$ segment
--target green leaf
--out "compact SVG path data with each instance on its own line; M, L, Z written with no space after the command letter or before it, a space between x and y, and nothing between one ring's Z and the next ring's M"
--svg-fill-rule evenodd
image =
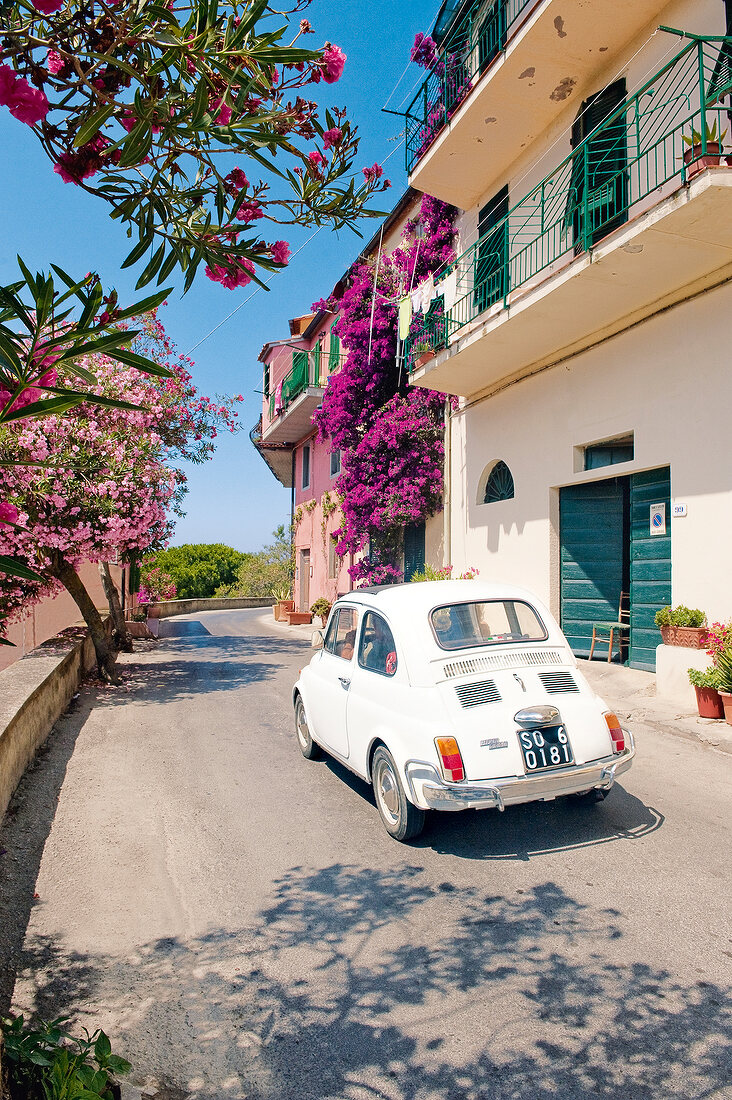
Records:
M0 636L0 645L10 646L15 648L15 643L13 643L8 639Z
M107 54L102 54L91 51L85 51L80 49L77 52L79 56L84 56L96 60L101 61L113 68L117 68L131 77L142 85L147 90L148 86L145 75L120 58Z
M85 330L96 315L101 304L103 295L101 283L97 282L93 288L91 294L88 296L86 304L79 320L79 327Z
M0 413L0 423L6 423L10 421L54 414L61 414L76 406L81 402L78 398L69 398L55 397L40 401L32 402L22 408L6 413Z
M144 373L160 377L172 377L172 371L136 353L119 349L120 350L108 352L109 357L126 364L135 367Z
M154 240L154 232L152 233L146 233L128 255L121 266L123 269L133 265L144 255Z
M77 404L83 402L108 407L129 410L139 410L142 406L116 399L111 398L91 392L74 390L68 390L55 387L41 387L44 392L48 392L76 399Z
M238 29L237 40L242 40L250 31L265 11L268 4L268 0L255 0L251 7L249 14L241 22Z
M178 253L174 246L171 246L171 250L165 262L162 266L158 275L157 282L159 284L166 280L174 269L180 262ZM167 296L167 290L164 295Z
M190 124L191 128L199 128L208 109L209 89L208 85L205 79L201 77L198 83L194 97L191 112Z
M144 314L159 306L171 292L173 288L168 287L149 296L118 312L117 317L117 321Z
M166 246L166 242L163 242L155 252L139 277L135 286L136 290L150 282L157 272L161 265L165 256Z
M22 562L14 558L0 554L0 573L10 576L14 576L23 579L44 582L47 578L33 570Z
M100 336L95 339L75 346L62 353L56 363L62 363L80 356L103 352L108 354L110 349L125 343L129 343L131 339L130 333L126 331L119 332L115 331Z
M107 104L92 114L81 126L74 140L74 146L78 148L94 137L107 120L113 113L115 108L115 104Z
M108 1037L104 1031L100 1030L99 1034L94 1046L94 1057L100 1062L107 1059L111 1053L111 1043Z

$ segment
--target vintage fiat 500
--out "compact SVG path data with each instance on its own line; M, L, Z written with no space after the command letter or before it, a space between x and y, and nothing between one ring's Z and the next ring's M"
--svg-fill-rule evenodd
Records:
M313 760L324 750L373 785L376 803L387 831L398 841L416 837L423 828L426 811L495 808L574 795L601 802L618 776L629 769L635 752L633 738L585 681L562 632L545 606L528 591L515 587L469 580L414 583L358 590L340 598L332 608L325 633L314 632L313 644L318 650L293 688L296 733L303 756Z

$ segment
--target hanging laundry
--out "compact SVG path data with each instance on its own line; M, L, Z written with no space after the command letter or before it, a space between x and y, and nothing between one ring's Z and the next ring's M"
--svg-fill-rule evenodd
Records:
M426 314L429 309L431 302L435 295L434 279L432 273L422 284L420 288L422 296L422 312Z
M420 288L416 288L410 292L410 300L413 314L421 311L421 305L422 297Z
M410 296L408 295L400 299L398 309L399 326L398 330L399 338L403 341L407 339L412 318L412 305Z
M277 386L275 391L274 412L276 416L283 410L282 399L283 381L280 381Z

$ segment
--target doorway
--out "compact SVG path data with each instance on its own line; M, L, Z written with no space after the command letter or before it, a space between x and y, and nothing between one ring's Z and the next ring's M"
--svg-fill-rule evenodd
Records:
M310 608L310 548L300 550L299 573L299 610L302 612L308 612Z
M654 620L656 611L671 602L670 473L668 466L652 471L568 487L560 490L560 616L562 628L575 655L589 656L593 622L617 621L621 592L628 592L631 629L616 658L633 667L655 671L655 651L660 639ZM665 507L666 525L661 529L651 527L651 507L659 504Z

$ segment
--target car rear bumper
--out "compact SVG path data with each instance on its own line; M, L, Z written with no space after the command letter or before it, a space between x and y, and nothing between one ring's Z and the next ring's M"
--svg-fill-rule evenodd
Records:
M506 806L538 800L547 800L596 788L609 790L617 777L629 769L635 754L634 738L625 730L629 745L622 753L579 765L533 774L473 782L445 783L434 764L412 759L405 765L405 774L411 800L421 808L448 811L468 809L497 808L502 811Z

